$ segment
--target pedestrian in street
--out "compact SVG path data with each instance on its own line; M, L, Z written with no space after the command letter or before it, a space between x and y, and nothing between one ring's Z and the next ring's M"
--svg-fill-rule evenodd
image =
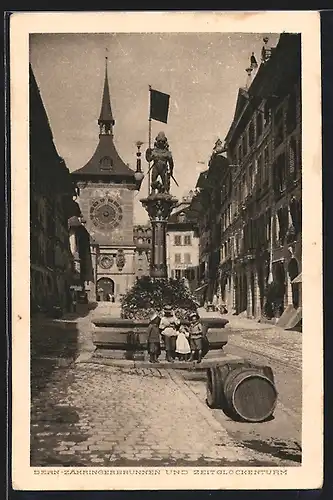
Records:
M72 289L71 290L71 312L76 313L77 305L77 295L76 290Z
M202 359L203 341L203 331L202 327L198 313L192 313L190 316L190 340L191 354L190 361L194 361L195 357L197 357L197 362L200 363Z
M165 344L166 358L168 362L173 362L175 355L176 343L177 333L176 328L180 323L179 319L176 316L170 305L166 305L164 308L159 327L162 336Z
M150 320L147 333L147 341L149 357L149 361L152 363L159 363L158 358L161 352L160 345L160 329L159 331L160 318L155 312Z
M216 311L218 307L218 301L219 303L218 297L219 296L215 293L213 297L212 303L214 307L214 311Z
M177 333L176 344L176 356L177 354L179 360L187 361L186 360L188 359L188 355L192 352L191 351L188 339L189 339L189 331L182 325L177 325L176 328Z

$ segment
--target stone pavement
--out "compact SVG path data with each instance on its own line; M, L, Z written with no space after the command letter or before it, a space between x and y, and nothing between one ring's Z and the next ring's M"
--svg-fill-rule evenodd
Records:
M231 322L225 327L228 332L228 345L234 345L258 354L263 355L269 359L275 359L296 369L301 370L302 366L302 333L297 331L285 330L275 325L260 324L252 320L242 319L232 317L228 320Z
M228 319L229 322L226 328L231 328L235 330L258 330L271 329L276 328L276 325L270 323L266 323L258 322L258 320L253 319L245 317L241 315L236 315L229 313L221 315L224 318Z
M87 364L81 364L54 372L53 378L32 401L31 432L31 466L115 466L138 465L142 466L161 465L213 465L217 466L238 465L289 465L281 460L247 448L231 438L209 409L183 382L182 378L172 370L118 368Z

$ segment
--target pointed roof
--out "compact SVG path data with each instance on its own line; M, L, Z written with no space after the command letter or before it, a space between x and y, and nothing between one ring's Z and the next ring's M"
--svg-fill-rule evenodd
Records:
M108 65L108 56L104 59L106 60L105 65L105 71L104 86L102 100L100 115L98 120L98 124L104 123L108 122L114 125L115 122L113 118L111 106L110 97L108 78L107 63Z
M100 127L99 142L93 155L89 161L81 168L71 173L77 179L87 180L89 178L96 180L98 178L116 182L124 182L132 184L136 183L134 175L136 173L127 165L126 165L119 155L113 141L112 126L114 125L114 121L111 109L111 105L107 69L107 57L106 60L105 75L100 116L99 115L98 123Z

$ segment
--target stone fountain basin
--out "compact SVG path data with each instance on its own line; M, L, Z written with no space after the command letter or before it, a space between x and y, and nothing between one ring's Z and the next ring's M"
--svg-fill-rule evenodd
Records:
M98 348L128 350L143 349L147 349L147 332L149 320L139 320L115 318L108 316L100 316L92 320L93 328L92 334L94 346ZM201 318L202 325L209 342L210 350L223 348L228 342L228 333L224 328L229 321L221 317L212 317L210 318ZM190 323L182 320L182 324L187 325Z

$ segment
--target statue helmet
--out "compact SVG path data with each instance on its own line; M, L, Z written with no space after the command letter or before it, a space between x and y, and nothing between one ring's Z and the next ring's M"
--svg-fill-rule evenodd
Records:
M156 137L156 141L167 142L167 139L164 132L162 130L161 133L160 131Z

